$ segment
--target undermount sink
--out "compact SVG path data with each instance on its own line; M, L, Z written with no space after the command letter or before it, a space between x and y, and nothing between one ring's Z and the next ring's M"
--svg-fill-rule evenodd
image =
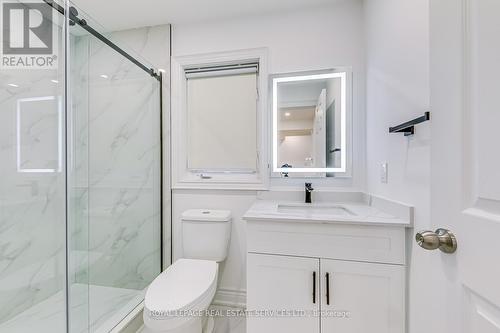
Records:
M355 216L356 214L344 207L340 205L326 205L304 204L278 204L277 209L278 213L284 213L297 216L307 216L311 217L316 216Z

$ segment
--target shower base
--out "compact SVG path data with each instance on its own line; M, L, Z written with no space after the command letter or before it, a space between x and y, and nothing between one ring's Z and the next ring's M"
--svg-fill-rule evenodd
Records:
M144 299L144 291L82 284L72 284L70 297L71 307L70 315L71 333L107 333L114 327ZM31 307L4 323L0 324L0 332L19 333L33 332L42 333L65 333L65 296L63 290L47 299Z

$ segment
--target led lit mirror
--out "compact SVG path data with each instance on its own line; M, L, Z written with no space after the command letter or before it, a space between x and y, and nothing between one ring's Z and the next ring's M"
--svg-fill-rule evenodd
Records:
M272 77L273 148L273 172L284 177L300 177L304 176L331 177L347 173L347 121L349 117L348 110L348 90L349 70L336 70L303 74L283 75Z

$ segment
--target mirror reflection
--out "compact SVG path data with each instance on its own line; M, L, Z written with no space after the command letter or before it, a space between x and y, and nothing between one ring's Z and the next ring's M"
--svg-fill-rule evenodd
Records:
M285 178L298 173L306 173L310 176L329 176L333 173L346 172L346 72L327 72L313 75L299 75L278 77L273 79L273 102L274 172L280 172Z

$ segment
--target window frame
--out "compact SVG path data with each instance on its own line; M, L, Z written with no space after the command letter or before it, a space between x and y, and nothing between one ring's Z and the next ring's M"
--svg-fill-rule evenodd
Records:
M268 52L267 48L254 49L172 57L171 85L172 95L171 123L172 153L172 189L222 189L245 190L268 190L269 182L268 163L267 159L268 153L268 129L267 104L268 82L267 56ZM203 172L188 169L188 159L187 86L186 69L196 67L204 67L230 65L244 62L255 62L259 64L259 69L257 77L257 84L258 90L256 131L257 143L257 171L252 173L236 170L230 170L217 172L208 170Z

